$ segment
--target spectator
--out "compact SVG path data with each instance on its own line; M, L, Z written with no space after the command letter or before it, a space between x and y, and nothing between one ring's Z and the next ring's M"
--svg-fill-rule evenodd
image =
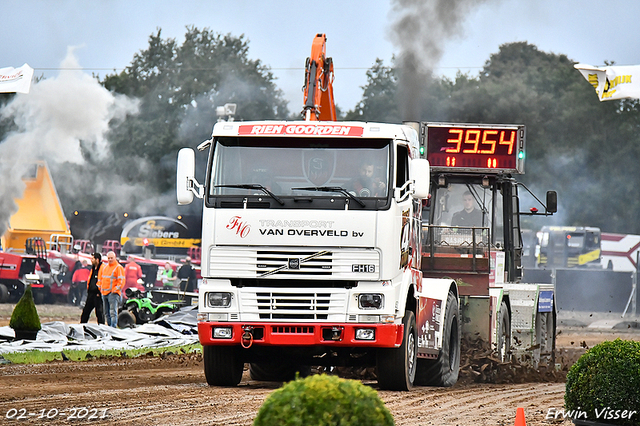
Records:
M91 270L88 266L88 263L86 259L82 259L80 267L76 269L72 276L71 283L69 290L69 302L75 305L80 305L82 298L87 287L87 283L90 276Z
M173 289L175 284L176 277L174 271L169 262L165 262L164 269L161 275L161 280L163 285L163 289Z
M92 265L87 283L87 298L81 316L81 323L87 323L91 313L95 308L95 312L98 324L104 324L105 322L102 297L99 285L98 277L102 264L101 254L97 252L93 254L91 261Z
M185 263L180 268L177 275L180 282L180 291L185 292L187 291L190 292L194 291L195 287L196 277L195 270L191 264L191 257L187 256L184 261Z
M131 257L129 257L129 261L124 268L125 272L125 285L122 292L126 292L126 289L131 287L139 289L143 293L145 290L144 286L138 283L138 282L143 276L142 270L139 264Z
M124 268L117 262L115 251L108 251L107 256L108 264L101 267L98 276L99 281L108 325L115 328L117 327L118 310L125 279L125 275Z

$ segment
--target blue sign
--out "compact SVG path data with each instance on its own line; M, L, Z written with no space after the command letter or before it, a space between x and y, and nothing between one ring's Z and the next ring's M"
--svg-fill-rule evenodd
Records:
M540 291L538 298L538 312L553 312L553 303L554 291Z

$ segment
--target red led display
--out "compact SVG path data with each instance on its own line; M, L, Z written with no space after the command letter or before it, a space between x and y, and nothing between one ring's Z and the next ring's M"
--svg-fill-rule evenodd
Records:
M433 123L428 123L426 134L426 148L427 158L432 168L439 169L481 170L489 172L499 170L519 173L523 173L524 157L524 126L479 125L468 125Z

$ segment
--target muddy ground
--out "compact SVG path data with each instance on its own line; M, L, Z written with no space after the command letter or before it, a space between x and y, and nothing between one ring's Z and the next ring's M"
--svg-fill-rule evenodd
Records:
M281 384L251 381L246 371L241 384L234 388L214 388L207 385L204 377L201 354L174 354L163 358L107 359L78 362L59 361L38 365L0 365L0 424L36 424L59 425L65 424L120 425L250 425L264 399ZM569 420L552 420L553 413L562 409L565 385L561 374L553 380L529 377L525 383L489 384L474 383L472 377L466 376L451 388L420 387L408 392L378 391L381 397L391 411L397 425L473 425L480 426L513 425L517 407L525 408L527 425L571 425ZM565 327L557 338L558 358L565 370L587 348L601 341L617 338L640 340L640 332L636 330L597 330L580 327ZM45 306L38 308L42 321L61 320L78 323L80 308ZM0 326L8 323L7 307L0 306ZM364 381L375 389L376 382Z

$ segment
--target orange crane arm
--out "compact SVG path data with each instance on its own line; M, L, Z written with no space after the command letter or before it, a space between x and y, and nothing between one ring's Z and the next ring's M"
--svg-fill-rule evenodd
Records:
M303 88L304 96L304 105L302 113L306 121L337 121L333 91L333 80L334 76L333 63L332 59L326 57L326 34L317 34L314 39L312 45L311 56L307 59L305 69L305 83Z

